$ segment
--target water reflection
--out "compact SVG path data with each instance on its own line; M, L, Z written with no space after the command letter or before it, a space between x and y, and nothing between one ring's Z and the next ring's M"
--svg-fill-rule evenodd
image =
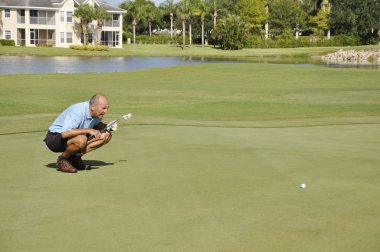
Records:
M135 70L164 67L211 63L255 63L278 64L291 64L309 66L313 65L332 67L346 67L361 68L380 69L380 66L376 64L359 65L353 65L331 64L324 62L318 58L296 58L268 57L263 58L257 57L229 58L195 57L68 57L62 56L50 57L28 56L0 56L0 74L15 74L38 73L71 73L94 72L121 72Z

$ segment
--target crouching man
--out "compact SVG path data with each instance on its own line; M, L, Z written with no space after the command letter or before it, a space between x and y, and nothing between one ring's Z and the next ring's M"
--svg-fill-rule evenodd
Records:
M109 105L107 97L102 94L95 94L89 101L78 103L71 106L61 113L50 126L44 140L49 149L54 152L63 153L58 157L57 162L58 170L64 172L75 173L79 170L85 170L91 168L87 165L85 165L81 157L85 154L98 148L110 142L112 136L111 131L117 129L117 124L113 125L112 129L103 130L108 126L102 122L102 119L109 109Z

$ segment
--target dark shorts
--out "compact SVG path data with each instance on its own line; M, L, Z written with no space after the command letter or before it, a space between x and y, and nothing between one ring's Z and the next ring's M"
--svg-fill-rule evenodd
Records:
M51 151L56 152L63 152L65 151L67 147L67 143L68 139L67 138L63 139L61 136L61 133L53 133L49 131L48 131L46 136L44 140L47 146Z

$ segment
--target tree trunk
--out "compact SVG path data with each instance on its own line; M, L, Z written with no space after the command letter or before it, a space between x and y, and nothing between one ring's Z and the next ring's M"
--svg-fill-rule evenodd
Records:
M170 32L171 38L172 40L173 28L173 13L170 13L170 22L171 20L170 28Z
M213 20L213 27L215 30L216 26L217 13L218 12L214 11Z
M202 24L201 22L202 29L201 27L202 31L202 36L201 34L202 38L202 46L204 46L204 21L202 18Z
M136 26L134 24L133 27L133 43L135 46L135 36L136 38L135 34L135 30Z
M183 39L182 43L183 41L182 49L186 48L185 47L185 22L183 19L182 24L182 28L183 26L182 30L182 34L183 38L182 41Z
M151 21L149 19L149 34L151 38Z
M192 44L192 29L191 22L189 22L189 44L190 48Z

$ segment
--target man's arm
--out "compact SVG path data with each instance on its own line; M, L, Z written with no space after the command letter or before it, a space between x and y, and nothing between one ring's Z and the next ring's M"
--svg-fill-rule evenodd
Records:
M79 135L87 135L85 134L93 135L96 137L94 138L100 137L101 134L99 130L93 129L85 128L83 129L72 129L68 131L64 132L61 133L61 137L64 138L71 138L75 137Z

